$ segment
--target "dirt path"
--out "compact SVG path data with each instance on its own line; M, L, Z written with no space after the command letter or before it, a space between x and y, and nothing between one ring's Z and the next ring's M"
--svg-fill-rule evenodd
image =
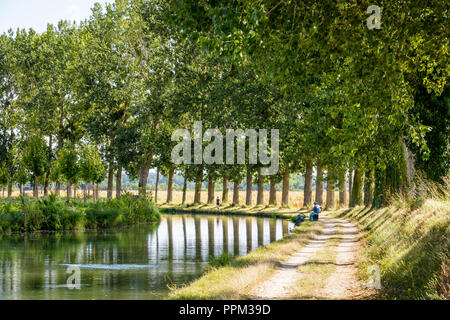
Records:
M296 270L298 267L306 262L319 250L323 247L326 242L335 232L334 222L332 218L325 217L323 218L324 226L322 233L317 238L310 241L303 249L291 256L287 262L281 265L273 276L256 288L253 292L253 299L283 299L288 298L292 288L302 275Z
M325 244L329 239L339 237L339 244L332 247L335 267L334 271L324 279L321 279L318 272L317 279L311 279L317 282L317 287L321 288L317 293L308 298L317 299L361 299L367 297L372 293L364 288L364 285L357 279L357 268L355 264L359 248L360 233L356 227L347 221L326 216L322 216L321 219L324 223L324 228L322 233L317 238L310 241L302 250L291 256L289 260L278 268L273 276L255 289L253 293L254 299L286 299L293 298L293 292L301 292L302 288L296 287L303 275L298 268L312 262L316 264L329 264L329 257L317 253L326 252ZM339 235L336 231L336 226L339 226ZM315 278L314 274L306 276ZM317 256L322 257L317 261Z
M358 230L353 224L341 219L335 219L335 221L341 225L341 234L342 232L340 243L336 249L337 254L335 263L337 267L331 276L325 281L325 286L319 295L327 299L359 299L366 298L374 293L369 290L367 290L362 282L358 280L356 262L357 257L360 247L359 243L360 239L360 234Z

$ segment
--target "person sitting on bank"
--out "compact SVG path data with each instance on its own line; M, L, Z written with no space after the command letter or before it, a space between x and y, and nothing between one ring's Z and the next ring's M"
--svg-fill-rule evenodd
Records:
M322 208L315 200L314 204L313 211L310 215L310 221L318 220L319 219L319 215L322 209Z

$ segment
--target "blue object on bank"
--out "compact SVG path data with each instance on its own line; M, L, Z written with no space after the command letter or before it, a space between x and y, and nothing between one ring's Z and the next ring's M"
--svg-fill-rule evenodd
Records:
M299 224L305 220L305 215L301 214L299 214L296 219L295 222L295 226L301 225Z

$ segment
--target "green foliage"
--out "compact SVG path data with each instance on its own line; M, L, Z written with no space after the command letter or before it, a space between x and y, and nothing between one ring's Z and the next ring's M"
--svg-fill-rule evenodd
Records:
M208 260L209 264L210 267L214 268L218 268L227 266L231 265L231 261L233 260L233 255L227 252L223 252L219 257L210 256Z
M137 199L134 195L126 194L119 199L115 199L104 202L99 202L93 205L86 210L87 225L91 228L102 227L113 227L121 225L127 225L150 222L151 221L159 220L160 216L158 209L152 202L147 199L141 198Z
M75 184L79 181L80 175L80 165L77 152L73 146L67 146L61 150L56 161L57 162L56 166L60 171L64 178L70 183Z
M58 200L55 195L50 195L49 197L35 201L28 201L22 198L20 205L16 203L0 203L0 232L6 233L13 232L28 232L44 230L49 231L95 229L109 228L142 223L146 223L159 221L160 217L159 211L154 204L147 200L143 199L137 199L131 195L125 195L119 200L103 201L96 203L73 202L69 203Z
M429 129L425 136L426 144L427 148L424 150L410 139L408 147L416 154L415 161L417 168L425 173L428 179L439 182L443 182L442 178L448 175L450 168L450 142L449 138L450 132L450 89L447 84L441 96L431 93L426 92L425 88L421 86L415 96L415 105L410 111L411 115L416 115L422 124L428 127Z
M83 147L81 151L80 168L80 176L83 181L88 182L92 182L99 183L105 179L106 175L106 168L103 162L97 149L94 145L88 145Z
M46 144L44 139L41 137L36 135L29 138L27 142L26 149L24 157L24 162L27 168L27 169L31 171L34 177L40 177L45 173L45 169L47 162Z

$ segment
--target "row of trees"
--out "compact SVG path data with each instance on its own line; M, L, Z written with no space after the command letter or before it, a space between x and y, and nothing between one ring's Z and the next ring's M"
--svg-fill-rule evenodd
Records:
M434 1L430 4L411 2L385 4L382 30L370 30L365 27L366 10L352 2L319 1L293 2L254 1L224 2L116 0L115 4L102 7L96 4L89 19L79 24L62 21L41 34L23 30L0 35L0 185L9 185L9 195L14 184L23 185L30 180L37 198L39 184L47 195L52 182L59 196L62 183L66 183L69 199L73 185L83 182L85 186L107 180L107 197L112 198L115 178L116 195L120 197L122 172L139 181L139 193L145 195L150 167L168 177L167 203L173 201L173 181L176 171L185 177L183 203L188 181L195 181L195 202L199 202L202 182L208 182L208 202L214 202L214 184L223 181L223 201L229 201L228 184L234 184L233 202L239 204L239 184L245 179L247 188L246 204L252 204L252 184L258 187L257 204L262 204L264 183L270 185L270 204L276 204L276 185L282 182L282 205L288 205L290 174L302 172L305 180L304 205L310 207L312 200L312 174L315 166L318 177L327 176L327 206L335 206L335 188L339 188L339 205L382 204L393 193L409 194L413 186L413 157L423 170L433 167L431 178L438 180L448 172L448 45L445 39L445 1ZM277 175L263 176L260 172L261 165L248 164L249 151L247 147L245 164L228 165L206 164L175 165L170 158L175 142L171 141L172 132L179 127L193 130L194 121L202 121L205 128L219 128L225 137L225 129L280 129L280 168ZM323 183L320 177L316 182L316 201L323 202ZM350 189L350 200L346 198L346 189ZM434 143L439 138L444 146Z

